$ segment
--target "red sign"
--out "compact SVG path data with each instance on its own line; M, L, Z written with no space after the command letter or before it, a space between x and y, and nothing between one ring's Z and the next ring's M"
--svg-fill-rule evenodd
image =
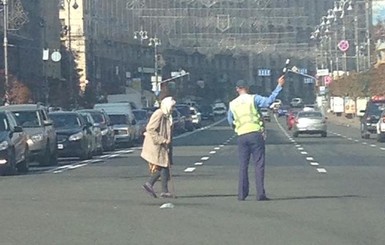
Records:
M330 76L324 76L323 79L325 85L327 85L331 84L332 80L332 77Z
M339 47L340 51L345 52L349 49L349 42L346 40L341 40L338 44L338 49Z

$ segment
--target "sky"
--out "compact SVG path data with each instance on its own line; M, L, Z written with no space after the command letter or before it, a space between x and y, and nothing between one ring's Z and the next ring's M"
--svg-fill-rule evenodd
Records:
M373 21L373 25L376 25L378 22L378 20L385 20L385 0L374 0L372 3Z

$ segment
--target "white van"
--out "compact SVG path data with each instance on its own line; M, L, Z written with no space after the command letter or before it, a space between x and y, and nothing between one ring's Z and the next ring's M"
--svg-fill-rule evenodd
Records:
M136 139L137 134L136 131L136 120L132 110L131 104L127 102L123 102L119 103L103 103L94 105L94 109L103 110L110 117L112 125L115 135L115 142L118 144L132 144Z

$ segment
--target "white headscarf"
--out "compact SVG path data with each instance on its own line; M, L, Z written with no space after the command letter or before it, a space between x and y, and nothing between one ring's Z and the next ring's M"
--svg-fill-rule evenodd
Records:
M165 97L161 102L160 108L165 115L167 116L171 123L172 125L172 109L176 102L172 97Z

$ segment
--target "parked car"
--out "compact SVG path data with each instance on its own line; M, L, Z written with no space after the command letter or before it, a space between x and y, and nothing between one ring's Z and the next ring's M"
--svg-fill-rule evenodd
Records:
M267 108L260 108L261 115L264 120L265 121L269 122L271 121L270 110Z
M90 113L95 122L98 123L101 131L102 138L102 142L103 150L111 151L115 149L115 136L111 121L109 117L105 111L103 110L87 109L83 109L85 110L78 110L81 112L86 112Z
M136 137L138 141L139 142L143 142L144 138L144 133L146 129L147 124L149 120L149 116L147 111L142 109L134 109L133 111L136 121L136 131L137 135Z
M172 112L173 126L173 133L179 134L177 133L183 133L187 131L185 125L185 118L175 107Z
M278 117L285 116L286 116L290 108L290 107L286 105L282 105L278 108L277 113Z
M199 108L199 109L201 113L201 116L202 120L209 120L214 121L214 114L212 106L208 105L204 105Z
M201 116L201 114L196 107L190 106L190 113L192 118L192 122L195 128L200 128L202 126L201 121L202 121Z
M29 168L29 153L27 139L27 135L24 131L22 127L18 124L14 116L11 112L5 110L1 110L0 113L0 175L9 174L13 174L16 170L19 172L24 173L28 172Z
M31 160L36 160L42 165L58 165L57 156L57 152L56 143L57 139L56 132L51 119L47 115L48 110L49 109L39 104L17 104L13 105L9 105L0 107L1 110L7 110L12 112L15 116L19 124L27 134L28 138L27 142L28 144Z
M214 106L213 109L214 118L216 116L222 116L226 115L227 111L227 110L226 106Z
M385 109L381 114L376 126L377 137L377 141L380 142L381 142L385 141Z
M54 124L57 134L57 143L58 155L61 157L77 157L83 160L92 158L93 156L92 142L93 138L92 132L90 128L92 125L86 122L79 112L73 111L60 111L49 113L49 117L53 120Z
M370 138L371 133L372 134L376 134L377 130L377 124L380 118L381 114L385 109L385 97L381 97L373 96L367 103L366 110L365 110L361 112L365 114L360 118L360 125L361 137L366 139Z
M175 107L185 118L185 126L186 130L191 131L193 131L195 127L194 128L193 119L190 110L190 106L185 104L176 104Z
M303 101L302 99L297 97L298 98L293 98L290 103L290 106L292 107L299 108L297 107L302 107L303 105Z
M124 145L129 146L133 145L136 139L136 135L137 135L135 126L136 124L136 120L130 116L130 115L123 112L121 113L115 112L117 113L108 114L111 120L112 126L114 130L115 136L115 140L116 144L121 146Z
M321 134L322 137L327 137L327 128L326 119L324 115L320 112L316 111L300 111L295 118L295 120L293 128L293 137L298 137L299 134Z
M83 117L92 133L92 149L93 155L99 155L103 154L104 148L103 150L102 139L101 129L99 123L96 123L93 118L91 114L89 112L79 111L79 112Z

